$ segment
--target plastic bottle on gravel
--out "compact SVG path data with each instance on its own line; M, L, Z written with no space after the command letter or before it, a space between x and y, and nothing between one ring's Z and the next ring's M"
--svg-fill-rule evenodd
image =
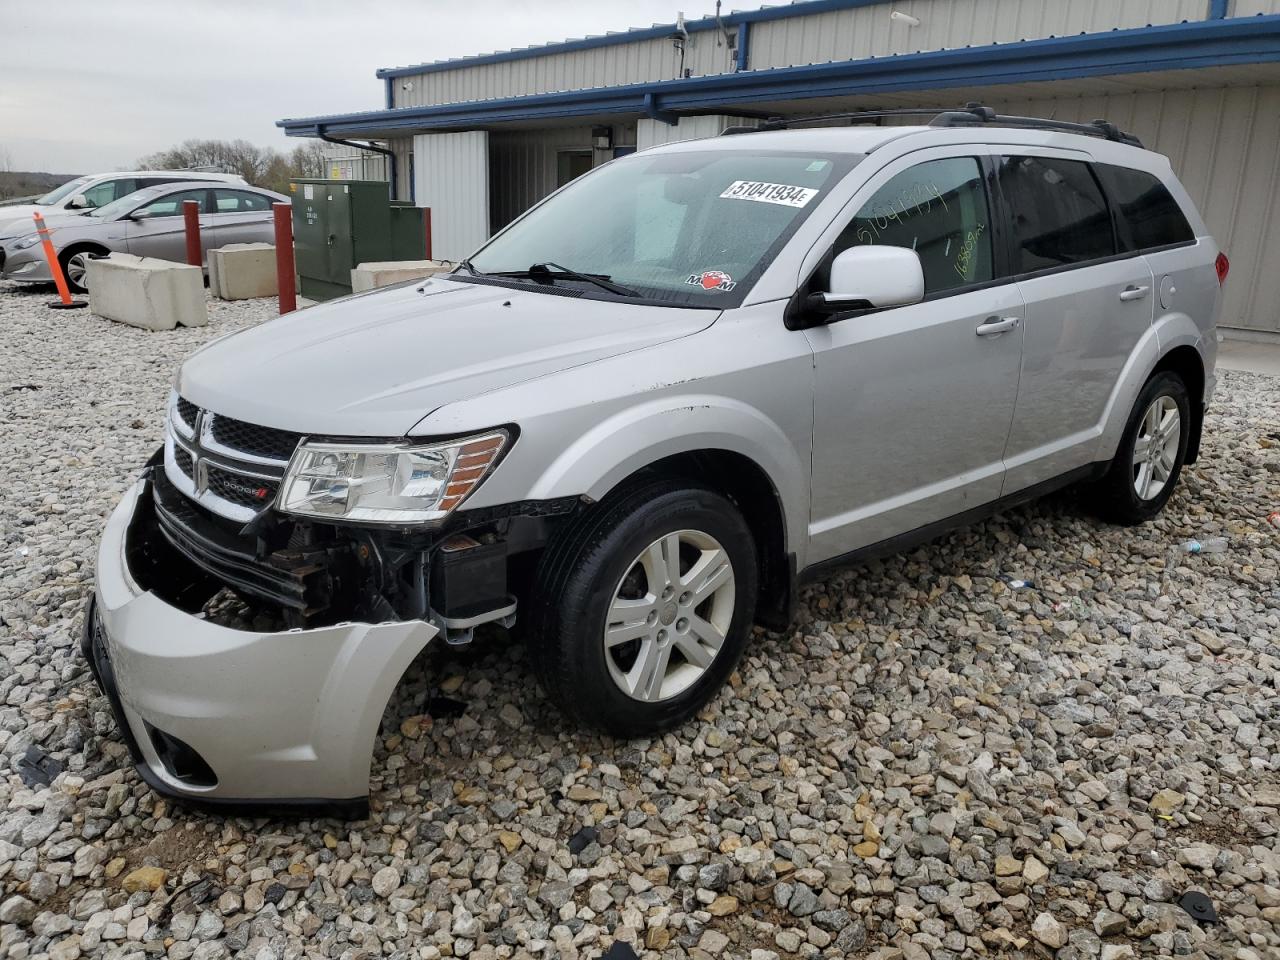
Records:
M1218 554L1225 553L1228 548L1228 542L1226 538L1214 537L1201 541L1192 539L1182 544L1182 550L1189 554Z

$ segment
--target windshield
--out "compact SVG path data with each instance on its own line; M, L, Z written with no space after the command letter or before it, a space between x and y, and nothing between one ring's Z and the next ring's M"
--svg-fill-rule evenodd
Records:
M149 201L171 189L170 185L148 188L131 193L96 208L86 211L85 215L98 218L113 219L140 207Z
M771 260L832 187L862 157L845 154L763 154L718 150L631 156L581 178L527 214L474 255L469 262L476 272L487 274L523 273L539 263L557 266L557 272L535 271L538 280L566 283L562 269L604 277L649 299L680 305L730 307L738 305ZM583 295L608 296L608 292L582 284Z
M39 205L50 205L55 204L67 197L89 182L91 178L86 176L74 179L64 184L36 200L35 203Z

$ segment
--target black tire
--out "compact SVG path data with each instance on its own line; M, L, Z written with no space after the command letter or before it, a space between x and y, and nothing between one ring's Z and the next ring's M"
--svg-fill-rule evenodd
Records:
M75 293L87 293L87 286L79 279L73 279L73 275L82 276L72 265L72 258L81 258L92 257L106 252L102 248L82 246L78 247L70 247L60 253L58 259L69 289Z
M758 564L754 542L743 516L729 500L708 489L665 480L645 482L613 495L571 522L545 550L539 567L528 624L528 645L534 672L547 695L562 711L576 721L624 738L651 736L684 723L714 695L737 665L750 634L757 592ZM734 581L732 617L719 651L690 686L664 699L646 701L630 697L615 681L606 658L626 657L626 649L607 654L604 641L610 607L624 576L633 576L638 555L657 540L676 531L698 531L713 538L729 557ZM685 656L671 652L672 662L678 664Z
M1174 491L1186 456L1191 424L1191 414L1188 390L1182 379L1173 372L1163 371L1152 376L1140 392L1123 431L1116 454L1104 476L1085 491L1084 500L1094 513L1108 521L1127 526L1143 523L1155 517L1162 509ZM1152 405L1163 398L1168 398L1175 404L1179 415L1177 453L1168 476L1156 495L1145 499L1139 495L1136 486L1135 447L1143 427L1143 421Z

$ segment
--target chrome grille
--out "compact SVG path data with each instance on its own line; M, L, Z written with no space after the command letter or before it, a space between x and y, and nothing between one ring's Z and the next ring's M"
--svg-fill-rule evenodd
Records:
M301 439L299 434L247 423L218 415L175 395L172 399L166 427L165 472L170 482L182 493L214 513L233 520L246 522L273 503L293 451Z

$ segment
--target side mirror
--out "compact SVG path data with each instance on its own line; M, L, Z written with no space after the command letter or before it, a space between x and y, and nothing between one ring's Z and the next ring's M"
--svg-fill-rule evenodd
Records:
M128 219L136 221L144 220L150 218L151 214L146 210L141 208L130 212L127 216Z
M84 195L78 195L71 198L65 205L65 209L86 209L90 206L87 199Z
M878 245L862 245L846 249L836 256L830 269L830 290L811 295L806 305L818 312L832 314L850 310L902 306L921 302L925 292L923 270L918 254L910 248Z

